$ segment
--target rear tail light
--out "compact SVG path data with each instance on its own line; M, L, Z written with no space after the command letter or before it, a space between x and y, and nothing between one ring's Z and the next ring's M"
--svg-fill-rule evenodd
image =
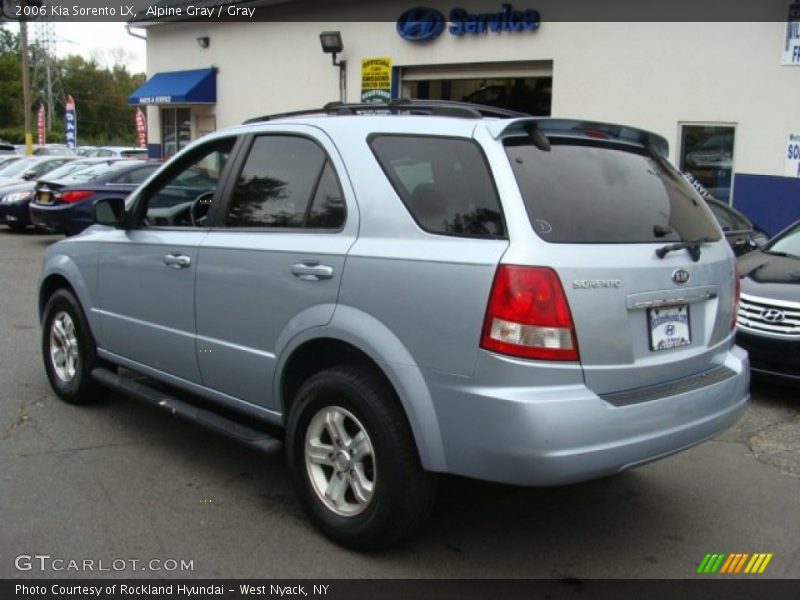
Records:
M85 199L95 194L95 192L89 191L81 191L68 191L63 193L60 198L61 201L67 203L74 203Z
M573 322L565 293L556 273L551 268L501 265L496 273L489 299L480 344L482 348L504 354L518 357L545 360L572 361L580 360Z
M740 299L740 277L737 268L734 268L734 279L733 302L732 314L731 319L730 328L731 330L735 329L737 321L738 311Z

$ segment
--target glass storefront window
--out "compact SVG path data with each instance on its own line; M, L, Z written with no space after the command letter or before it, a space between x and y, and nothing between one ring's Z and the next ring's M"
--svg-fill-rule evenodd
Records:
M682 171L690 173L716 198L729 203L730 198L733 168L733 159L735 128L731 126L705 125L683 125L681 131L681 144L680 167Z
M161 108L161 114L162 144L163 158L169 158L188 145L191 140L191 112L189 108Z

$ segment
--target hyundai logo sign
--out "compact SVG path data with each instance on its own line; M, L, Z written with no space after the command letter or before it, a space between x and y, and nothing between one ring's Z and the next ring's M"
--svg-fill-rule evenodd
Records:
M399 18L396 24L397 33L405 40L413 42L421 42L431 40L437 37L444 31L445 25L445 19L443 14L437 10L430 8L417 7L405 11Z
M471 13L465 9L456 7L450 10L448 19L436 9L424 7L418 7L405 11L399 18L396 24L396 30L403 39L413 42L422 42L431 40L439 36L444 30L448 22L450 23L448 30L451 35L458 37L469 35L486 35L491 32L497 34L505 32L529 32L538 30L541 21L539 12L533 9L517 10L509 3L502 3L500 11L480 13Z
M765 321L769 323L775 324L783 322L785 318L785 314L783 311L776 309L764 309L761 314L761 318Z

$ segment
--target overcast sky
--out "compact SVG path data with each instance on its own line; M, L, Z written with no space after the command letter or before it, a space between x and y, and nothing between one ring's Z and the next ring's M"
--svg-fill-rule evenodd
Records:
M124 22L55 23L56 47L58 56L62 57L72 54L78 54L88 60L94 58L103 66L111 67L115 62L118 55L129 71L134 73L146 72L145 41L131 36L127 33ZM32 23L29 27L29 37L34 41L36 25ZM18 31L18 24L5 24L4 26ZM134 33L145 34L143 29L133 29Z

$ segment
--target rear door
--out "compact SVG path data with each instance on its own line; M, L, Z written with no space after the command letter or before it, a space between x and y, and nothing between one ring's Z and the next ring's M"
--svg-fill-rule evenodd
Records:
M235 168L218 225L214 227L200 245L196 289L197 331L197 354L205 386L255 404L272 406L272 386L276 357L280 347L301 331L330 322L336 304L347 252L353 244L358 230L358 215L342 162L330 140L317 129L297 125L249 137L246 152Z
M526 137L506 139L504 145L531 225L530 244L511 242L514 249L504 260L554 267L561 280L571 308L586 385L599 394L648 386L707 371L724 361L733 313L734 265L732 255L704 201L660 153L636 144L577 136L551 139L549 144L536 144ZM695 249L669 248L676 243L705 239Z

